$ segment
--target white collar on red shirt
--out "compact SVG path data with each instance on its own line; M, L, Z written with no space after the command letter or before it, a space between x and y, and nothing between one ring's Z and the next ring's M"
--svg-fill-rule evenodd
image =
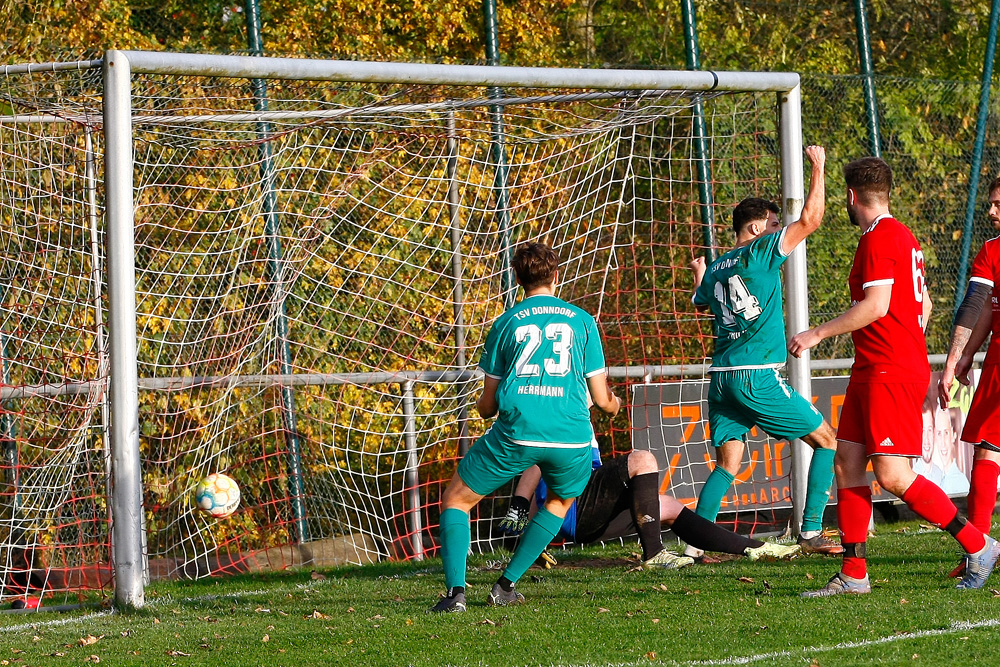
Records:
M882 220L888 218L893 218L892 213L883 213L876 217L869 228L864 232L866 234L871 231L874 230L878 223Z

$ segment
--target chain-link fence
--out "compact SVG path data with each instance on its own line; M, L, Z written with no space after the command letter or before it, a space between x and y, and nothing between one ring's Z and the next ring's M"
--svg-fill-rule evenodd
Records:
M923 248L927 265L927 280L934 307L928 330L929 353L947 352L963 242L963 231L980 91L979 83L878 77L876 81L883 158L891 165L895 177L890 210L912 229ZM846 283L859 233L847 220L842 166L851 160L870 154L861 78L807 75L803 77L803 142L823 144L827 149L827 212L824 225L809 241L809 269L811 317L818 324L844 311L850 304ZM984 240L995 235L985 216L986 189L998 172L997 161L1000 145L995 137L1000 105L993 95L969 257L970 263ZM848 335L825 341L815 353L816 358L850 357L854 350Z

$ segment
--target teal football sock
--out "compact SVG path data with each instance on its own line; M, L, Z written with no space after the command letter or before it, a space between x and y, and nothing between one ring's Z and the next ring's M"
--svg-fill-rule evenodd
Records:
M722 501L734 481L735 477L717 464L706 481L699 496L695 513L714 523L720 510Z
M535 515L529 523L503 575L509 580L516 583L527 570L538 558L552 540L563 524L563 520L542 507Z
M821 531L824 511L829 498L829 493L834 477L834 469L833 465L836 451L832 449L818 448L814 450L808 473L806 494L801 531Z
M466 570L467 558L471 540L470 518L468 513L456 508L448 508L441 513L439 531L446 589L466 586Z

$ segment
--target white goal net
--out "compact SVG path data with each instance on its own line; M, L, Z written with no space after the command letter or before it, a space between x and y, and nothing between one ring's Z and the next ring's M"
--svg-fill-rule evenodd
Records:
M474 368L489 325L517 296L509 266L512 247L524 240L546 240L561 256L559 295L597 315L618 393L630 398L629 385L679 377L681 366L698 368L711 353L711 325L691 307L688 262L718 236L727 245L728 208L747 195L783 198L776 83L748 92L558 85L369 82L284 78L254 80L241 70L188 74L170 69L131 75L131 132L138 435L145 549L151 576L197 576L274 567L435 555L438 501L460 455L488 425L473 412L480 382ZM120 505L108 501L110 424L117 406L108 402L109 354L115 343L104 262L119 246L108 235L104 181L112 155L104 142L101 70L86 62L76 67L7 71L0 98L0 221L5 229L0 321L3 350L3 477L0 489L0 596L107 586L113 560L110 526ZM196 510L191 490L211 472L226 472L242 487L242 507L229 518L215 519ZM509 487L483 502L474 515L474 550L504 545L491 528L505 510ZM637 424L624 417L594 422L604 453L629 451ZM688 448L689 466L703 466L704 441L663 445ZM766 521L770 500L747 510L748 521ZM698 139L696 114L704 114L705 141Z

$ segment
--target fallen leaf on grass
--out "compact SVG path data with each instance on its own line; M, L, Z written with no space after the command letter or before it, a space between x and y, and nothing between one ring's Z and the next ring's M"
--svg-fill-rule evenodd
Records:
M652 661L657 659L657 655L654 651L650 651L645 654L645 656L648 660Z
M98 655L94 655L92 654L86 658L84 662L89 663L100 663L101 659Z
M191 654L176 650L168 650L167 649L166 654L170 656L191 656L189 655Z
M331 617L322 613L315 609L310 616L304 618L323 619L327 619ZM348 611L353 613L353 607Z
M806 576L807 580L812 580L815 578L812 574L807 572L805 576Z
M481 621L480 620L479 625L483 625L494 626L496 625L496 623L489 619L485 619Z
M266 634L262 637L261 641L264 643L268 643L270 640L270 638L268 634Z
M738 581L748 583L754 583L755 580L752 578L744 576L738 577Z
M406 626L410 626L414 625L414 621L412 619L408 618L407 618L405 622Z
M903 598L900 599L900 604L908 604L909 602L907 599Z
M325 580L326 576L322 574L315 571L311 572L311 579L316 580Z
M77 643L82 646L88 646L97 643L104 636L96 637L92 635L88 635L88 636L80 638Z
M598 613L605 613L610 611L609 609L601 607L598 608Z

